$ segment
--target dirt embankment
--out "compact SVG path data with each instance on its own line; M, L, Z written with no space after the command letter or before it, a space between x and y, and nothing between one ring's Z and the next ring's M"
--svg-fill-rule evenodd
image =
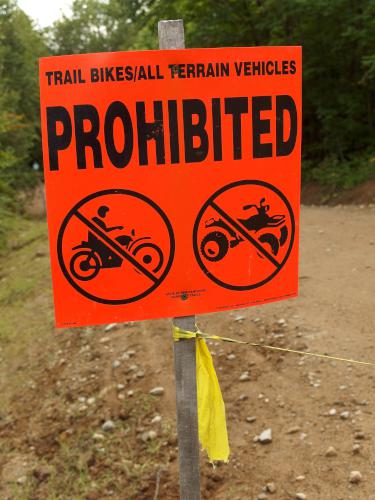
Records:
M328 205L332 206L340 204L347 204L364 205L375 204L375 179L371 179L353 188L337 192L332 187L325 187L315 183L307 183L302 186L301 195L302 203L306 205ZM24 193L22 200L25 206L25 210L28 215L39 218L44 218L46 214L46 207L44 195L44 185L40 184L30 193Z
M355 187L346 190L338 191L332 187L326 186L322 186L316 183L307 183L302 186L301 198L303 203L307 205L319 205L326 204L332 206L340 204L344 205L347 204L364 205L375 204L375 179L370 179L367 181L362 183Z
M0 310L3 323L0 336L0 497L6 499L178 499L178 480L171 326L168 320L118 325L107 331L101 327L59 332L53 330L48 256L45 225L40 222L18 234L29 244L20 244L2 260ZM210 346L226 403L231 451L230 463L213 469L202 454L202 497L209 500L280 499L306 498L310 500L375 499L375 428L374 367L212 342ZM208 315L197 318L203 331L279 346L375 362L375 206L342 206L338 207L303 207L301 224L300 295L297 299L234 312ZM256 437L269 427L272 431L272 443L260 444ZM156 386L164 387L163 395L152 396L149 391ZM359 471L358 482L350 482L350 473ZM249 380L240 382L240 375L249 372Z

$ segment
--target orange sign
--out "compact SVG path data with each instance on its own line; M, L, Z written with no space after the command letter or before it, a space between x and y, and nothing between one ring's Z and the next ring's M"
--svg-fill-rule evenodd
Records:
M44 160L52 272L57 326L62 327L187 315L244 307L296 296L298 289L298 234L300 183L301 105L301 49L297 47L258 47L107 53L43 58L40 63L41 111Z

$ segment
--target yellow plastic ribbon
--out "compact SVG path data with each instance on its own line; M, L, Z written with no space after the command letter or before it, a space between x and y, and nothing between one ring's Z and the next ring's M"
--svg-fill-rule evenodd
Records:
M210 462L221 461L228 462L229 454L229 448L225 412L225 407L217 377L210 352L206 344L205 340L217 340L247 345L260 348L272 350L316 357L364 365L375 366L375 363L350 359L324 354L314 353L267 345L233 339L216 335L208 335L198 330L194 332L183 330L178 327L174 326L173 335L175 341L182 339L196 339L196 366L197 388L198 420L199 439L203 449L207 451Z
M221 461L228 462L229 454L229 447L225 411L225 407L210 351L208 349L204 339L205 335L200 332L189 332L181 329L175 326L173 334L175 340L196 338L196 367L197 389L198 425L199 440L203 449L207 451L210 462Z

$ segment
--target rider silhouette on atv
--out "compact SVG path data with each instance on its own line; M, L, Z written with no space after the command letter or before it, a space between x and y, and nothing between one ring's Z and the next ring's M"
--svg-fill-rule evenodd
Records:
M263 244L265 249L271 251L273 255L277 255L281 246L285 244L288 234L288 229L285 223L286 215L278 214L269 216L270 205L265 205L265 198L261 198L259 205L253 204L244 205L241 209L246 210L255 208L257 213L253 213L247 218L238 218L237 220L245 227L248 232L253 232L258 233L257 238L260 243ZM204 257L211 262L217 262L224 258L228 251L244 241L243 235L234 230L226 221L221 218L217 219L211 218L205 222L205 227L214 229L206 235L201 242L200 249ZM274 234L274 229L280 227L279 234ZM262 258L262 254L258 254Z
M258 231L261 229L271 227L276 227L282 224L285 219L285 215L275 215L270 217L268 214L271 205L265 205L265 197L260 200L259 206L255 204L251 204L243 206L243 210L247 210L251 208L255 208L258 213L253 215L246 219L239 218L238 220L249 230Z
M260 201L260 202L259 206L255 204L251 204L243 206L243 209L246 210L254 207L255 208L257 209L259 215L265 216L268 211L269 211L270 207L270 205L264 205L265 199L266 198L262 198Z

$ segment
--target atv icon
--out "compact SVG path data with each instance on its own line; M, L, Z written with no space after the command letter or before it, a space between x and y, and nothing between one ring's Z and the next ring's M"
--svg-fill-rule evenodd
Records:
M257 233L261 232L258 241L269 247L273 255L277 255L281 246L285 245L288 235L288 229L285 223L286 215L279 215L268 216L270 206L265 204L265 198L261 198L259 205L251 204L243 206L243 210L256 209L257 213L247 218L238 218L237 220L245 227L247 231ZM230 249L234 248L239 244L244 241L243 237L239 234L226 222L221 218L216 219L210 218L205 223L205 228L213 228L214 230L208 233L202 240L200 246L201 253L207 261L216 262L222 260L227 254ZM274 234L273 228L280 228L278 236Z

